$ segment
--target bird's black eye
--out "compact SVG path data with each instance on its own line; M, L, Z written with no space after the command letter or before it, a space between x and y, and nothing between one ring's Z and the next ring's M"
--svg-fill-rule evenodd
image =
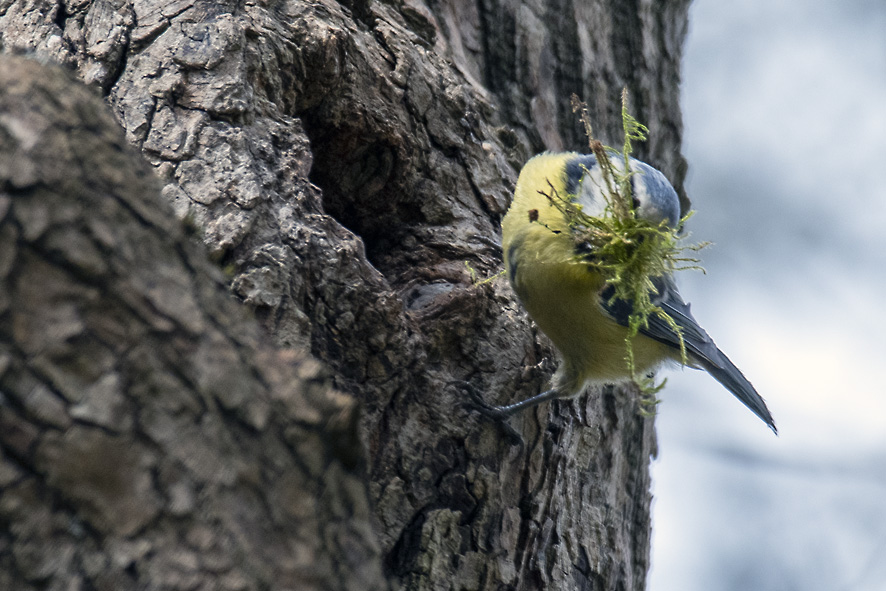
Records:
M575 249L576 253L582 255L590 254L593 250L592 246L587 242L581 242L575 245Z
M593 264L601 263L601 260L594 251L593 247L588 242L582 242L575 245L575 251L583 260Z

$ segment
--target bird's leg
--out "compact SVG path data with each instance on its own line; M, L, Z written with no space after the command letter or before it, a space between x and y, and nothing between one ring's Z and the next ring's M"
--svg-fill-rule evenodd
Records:
M499 420L503 420L523 410L534 407L546 401L561 397L560 390L556 388L551 389L516 403L499 406L490 404L484 401L478 391L470 383L463 381L449 382L466 390L473 402L476 409L483 414L491 418Z

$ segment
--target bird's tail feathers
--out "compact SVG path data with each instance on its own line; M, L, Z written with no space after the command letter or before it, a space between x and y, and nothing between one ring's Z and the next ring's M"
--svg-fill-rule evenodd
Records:
M724 353L714 346L704 354L695 356L698 363L713 377L731 392L747 407L762 420L777 434L777 429L773 418L764 400L757 392L753 386L742 373L729 359Z

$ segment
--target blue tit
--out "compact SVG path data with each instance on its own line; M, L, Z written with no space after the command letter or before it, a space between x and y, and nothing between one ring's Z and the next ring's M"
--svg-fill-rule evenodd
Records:
M501 417L555 398L568 398L580 394L588 384L617 383L631 378L625 358L628 319L632 311L632 302L613 298L614 292L592 264L577 264L578 256L593 256L585 244L578 244L562 211L547 199L554 191L580 205L584 214L601 216L606 208L602 170L594 156L571 153L544 153L529 160L519 175L512 204L502 223L502 245L506 271L512 286L525 309L558 350L561 362L548 391L509 406L484 406L489 413ZM672 276L654 277L653 303L665 310L681 329L689 366L707 371L777 433L774 421L761 395L699 325L677 290ZM661 172L638 160L630 159L634 214L657 224L662 221L675 228L680 220L680 206L676 191ZM663 320L652 314L632 343L636 371L642 375L669 361L682 363L680 336ZM624 160L614 154L611 160L616 169L624 168Z

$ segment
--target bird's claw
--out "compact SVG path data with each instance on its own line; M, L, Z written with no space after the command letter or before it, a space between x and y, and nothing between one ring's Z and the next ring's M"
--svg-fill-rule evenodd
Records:
M489 417L499 420L503 420L509 416L503 407L495 406L486 402L478 391L473 385L466 381L459 380L449 382L449 386L454 386L467 392L471 400L469 404L472 408Z
M486 402L475 387L468 382L460 380L448 382L450 386L454 386L467 392L470 398L469 406L483 415L496 421L505 431L510 439L516 444L522 446L523 444L523 437L504 420L513 415L506 407L492 405Z

